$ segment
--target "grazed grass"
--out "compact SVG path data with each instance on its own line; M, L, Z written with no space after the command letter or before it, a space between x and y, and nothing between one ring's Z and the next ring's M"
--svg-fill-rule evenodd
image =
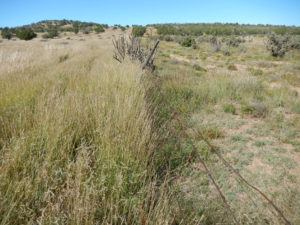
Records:
M277 154L276 155L271 152L262 150L259 155L262 160L268 164L274 167L286 167L289 169L291 169L295 167L295 162L291 158Z
M296 84L285 76L279 76L279 78L269 79L269 75L295 73L296 68L290 65L298 64L293 60L299 56L299 51L293 53L295 57L288 55L283 59L275 59L270 57L263 44L263 38L256 38L251 42L246 42L242 49L234 49L229 56L224 56L213 51L207 43L200 43L197 49L184 49L175 43L169 42L175 54L179 55L176 65L158 60L158 69L157 74L162 80L163 90L173 106L180 112L184 114L189 124L199 130L216 145L234 167L247 177L250 182L263 190L275 201L293 223L299 223L297 212L300 208L298 193L300 182L299 175L294 174L299 167L297 161L299 134L300 119L297 113L297 106L299 102L299 95L292 85ZM190 132L195 141L201 155L208 165L229 201L241 224L282 224L281 220L269 211L269 206L259 199L237 180L233 178L229 172L214 155L203 141L196 137ZM203 224L232 224L232 219L223 206L211 183L207 178L204 171L197 170L193 167L183 171L182 178L177 181L178 188L186 198L180 200L184 208L195 213L202 220ZM191 71L190 67L191 63L196 63L208 71L197 77L197 71ZM210 135L211 129L221 131L222 135ZM250 203L255 199L256 205ZM201 167L195 163L194 166Z

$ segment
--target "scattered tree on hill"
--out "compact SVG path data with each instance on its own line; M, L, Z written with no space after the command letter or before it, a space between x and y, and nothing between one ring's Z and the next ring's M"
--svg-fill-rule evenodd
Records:
M74 29L74 33L77 34L78 34L79 30L79 27L77 26L72 29Z
M83 31L84 34L89 34L90 32L90 30L87 26Z
M8 27L4 27L6 28L2 29L1 34L2 38L10 40L11 39L13 35L9 28Z
M43 35L43 38L53 38L58 36L59 34L56 28L51 28L53 29L49 30L47 34Z
M146 30L146 27L142 26L134 25L132 30L132 34L136 37L141 37L145 34Z
M36 37L37 36L31 28L20 28L22 29L18 29L16 33L16 36L22 40L30 40Z
M77 22L73 22L73 30L75 34L78 34L79 30L79 23Z
M96 33L100 33L105 32L104 28L102 26L98 26L94 29Z

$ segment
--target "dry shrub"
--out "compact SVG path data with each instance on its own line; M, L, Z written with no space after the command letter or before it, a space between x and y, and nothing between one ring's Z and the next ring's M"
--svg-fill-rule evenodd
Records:
M268 39L266 45L267 49L270 51L272 56L277 57L283 57L285 54L290 48L290 38L289 36L285 36L274 34L276 33L272 33L268 35Z

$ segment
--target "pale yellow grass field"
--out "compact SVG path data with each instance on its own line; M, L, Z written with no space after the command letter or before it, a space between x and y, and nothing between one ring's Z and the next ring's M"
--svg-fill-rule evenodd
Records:
M0 224L123 224L144 223L165 224L169 219L169 213L163 189L153 188L153 174L149 155L154 151L156 135L151 128L152 121L147 110L144 91L136 81L136 75L139 65L131 62L120 64L112 59L112 45L111 40L112 30L100 35L93 34L82 37L72 35L70 40L63 38L42 42L40 38L29 41L3 41L0 45L0 203ZM150 200L159 193L161 193L160 201L153 205Z

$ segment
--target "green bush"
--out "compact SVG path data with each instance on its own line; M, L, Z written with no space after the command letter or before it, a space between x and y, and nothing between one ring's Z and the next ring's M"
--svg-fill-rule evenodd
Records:
M245 42L245 40L239 37L238 37L230 36L232 37L223 38L222 41L223 42L228 46L233 47L238 47L240 44Z
M132 34L136 37L141 37L145 34L146 30L146 27L142 26L134 25L132 29Z
M285 54L290 48L290 37L288 36L278 35L274 33L270 33L272 34L268 35L268 38L266 46L269 51L270 51L272 56L277 57L283 57Z
M11 39L13 35L9 28L8 27L4 27L6 28L2 29L1 34L2 38L5 39L11 40L9 39Z
M73 25L73 30L76 35L79 31L79 23L78 22L74 22Z
M79 30L78 26L77 28L76 26L73 31L74 31L75 34L78 34Z
M93 30L97 33L100 33L105 32L104 28L102 26L98 26Z
M16 35L19 39L24 40L30 40L36 37L37 36L31 28L23 28L18 30L17 29Z
M59 34L57 30L57 29L54 28L50 30L49 29L48 33L43 35L42 37L45 38L51 38L51 39L58 36Z
M185 40L181 42L181 46L186 47L191 47L194 43L195 45L195 40L190 38L189 38L185 39Z

